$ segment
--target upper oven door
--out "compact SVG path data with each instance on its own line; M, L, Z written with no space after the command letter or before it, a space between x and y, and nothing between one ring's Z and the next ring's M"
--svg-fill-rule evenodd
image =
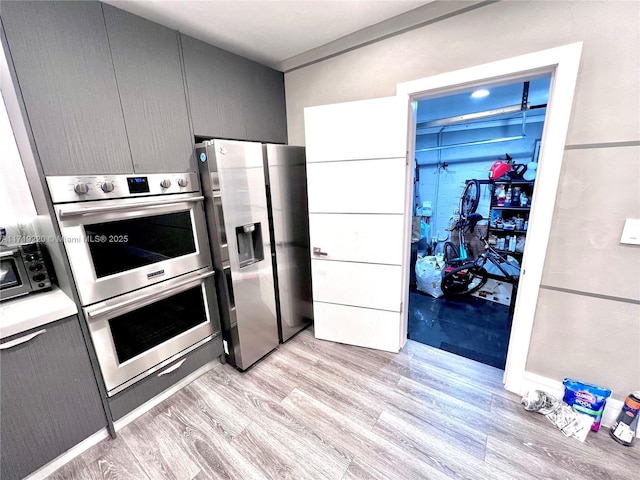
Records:
M76 203L56 206L56 211L61 231L82 304L87 305L113 297L180 275L200 269L211 265L203 206L202 195L189 193L162 197L151 197Z

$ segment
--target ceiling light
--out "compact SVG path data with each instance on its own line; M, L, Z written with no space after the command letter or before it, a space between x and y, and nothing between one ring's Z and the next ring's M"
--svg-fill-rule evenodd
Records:
M472 99L473 98L482 98L488 96L490 92L488 90L484 89L480 89L475 91L471 94Z

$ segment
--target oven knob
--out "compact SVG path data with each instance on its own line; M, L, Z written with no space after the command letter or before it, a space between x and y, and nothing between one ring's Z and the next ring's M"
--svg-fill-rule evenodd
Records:
M89 189L88 185L87 184L83 182L78 182L74 187L74 189L75 193L80 194L84 194L88 193Z
M41 257L37 254L30 254L26 255L26 261L32 261L37 260Z
M103 192L108 193L114 190L114 186L113 182L109 181L106 181L101 184L101 188Z
M44 280L45 280L46 277L43 273L35 275L32 277L34 281L40 282Z
M160 183L160 186L163 188L169 188L171 185L171 180L167 179L163 179Z
M38 271L42 270L43 266L42 264L38 263L29 267L30 271Z
M183 178L179 178L177 181L178 185L181 187L186 187L188 184L188 180Z

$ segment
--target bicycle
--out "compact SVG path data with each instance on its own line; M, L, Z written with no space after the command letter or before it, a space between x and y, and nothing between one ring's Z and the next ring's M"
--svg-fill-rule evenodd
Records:
M459 210L460 216L450 231L458 231L459 247L454 243L450 241L445 242L443 246L443 251L445 263L450 266L465 263L469 258L469 253L467 249L464 234L465 228L472 232L478 221L482 219L481 215L475 213L479 202L480 192L480 185L478 181L474 179L467 181L460 199Z
M502 255L492 248L485 237L479 237L484 243L484 251L475 260L464 263L455 267L444 268L441 285L442 292L448 296L458 296L471 294L483 287L489 278L489 274L485 267L489 262L495 265L498 269L505 276L505 280L516 285L520 275L520 267L515 265ZM513 269L517 270L517 274L512 274Z

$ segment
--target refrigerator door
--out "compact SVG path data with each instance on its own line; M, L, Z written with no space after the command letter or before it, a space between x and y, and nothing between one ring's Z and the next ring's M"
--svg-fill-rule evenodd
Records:
M276 312L274 278L270 254L271 250L262 145L258 143L220 140L214 140L213 145L223 214L224 228L228 250L228 267L224 273L231 295L230 308L234 310L235 324L231 324L231 343L228 348L233 348L236 366L244 370L275 348L279 344Z
M271 211L273 223L273 241L275 245L275 253L276 273L280 315L280 339L283 343L311 323L313 312L311 280L311 264L309 242L309 224L307 202L306 164L304 147L268 144L264 146L265 157L271 200Z

